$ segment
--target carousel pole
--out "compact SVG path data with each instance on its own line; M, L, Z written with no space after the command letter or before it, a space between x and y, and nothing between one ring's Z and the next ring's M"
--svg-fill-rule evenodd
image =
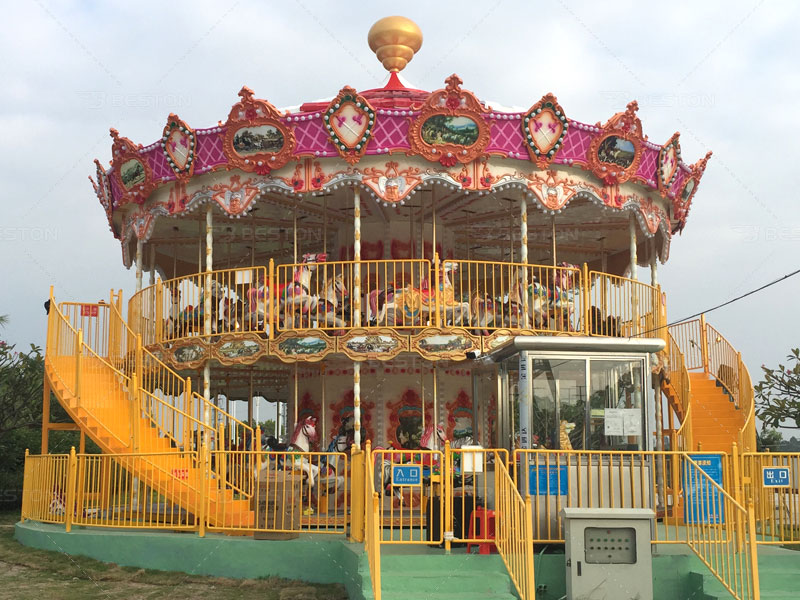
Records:
M522 286L523 322L526 329L529 324L529 314L528 279L528 267L526 266L528 261L528 237L527 214L527 203L525 194L521 194L520 205L520 234L521 238L520 245L520 261L524 266L522 268Z
M293 262L296 264L298 260L298 250L297 227L297 202L295 201L293 213L293 254Z
M556 227L555 216L554 213L551 217L551 229L552 251L552 257L553 267L557 266L557 255L556 232Z
M326 420L326 402L325 387L326 369L324 364L320 364L321 378L321 414L322 448L320 449L324 449L324 445L327 441Z
M141 291L142 287L143 267L142 263L143 245L142 240L137 237L136 246L136 256L135 260L136 264L136 292Z
M360 288L361 282L361 222L360 189L356 186L354 190L354 231L353 304L353 324L355 328L361 326L361 292ZM354 397L354 444L357 449L361 450L361 397L360 390L361 366L360 362L354 361L353 387Z
M294 386L293 393L293 427L296 427L298 420L298 413L299 409L298 404L298 364L299 363L295 362L294 369L294 373L293 382Z
M323 253L327 253L327 196L323 196Z
M630 279L637 280L638 276L638 267L637 244L636 225L634 213L630 212L629 218L630 254ZM632 330L634 334L639 334L639 309L638 286L632 285Z
M204 333L207 344L210 340L212 329L212 300L211 296L213 261L213 205L209 203L206 210L206 261L205 265L204 300ZM207 446L207 431L209 426L210 412L209 406L211 397L210 386L210 361L206 360L203 370L203 392L205 403L203 415L204 431L204 442Z
M433 379L433 414L432 423L435 431L438 424L438 372L437 365L435 362L433 365L432 381Z

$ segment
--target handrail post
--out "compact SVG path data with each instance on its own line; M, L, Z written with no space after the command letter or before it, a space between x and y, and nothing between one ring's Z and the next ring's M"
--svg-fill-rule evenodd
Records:
M452 456L452 452L450 444L450 440L446 440L442 467L441 471L443 480L441 488L443 497L441 500L444 510L443 520L444 528L443 534L446 554L451 552L451 540L454 528L452 520L453 518L453 513L451 505L451 470L450 468Z
M589 304L590 298L590 291L591 285L588 264L584 262L581 271L583 281L581 286L582 298L583 333L588 336L591 330L589 322L590 316Z
M135 366L135 372L139 374L140 378L140 386L144 380L143 367L143 352L142 337L140 332L136 336Z
M257 425L254 431L254 438L251 444L251 449L255 450L254 457L254 467L249 469L251 480L251 490L254 495L256 494L258 483L257 478L261 468L261 458L260 454L262 449L261 442L262 431L259 424ZM277 438L277 431L274 432Z
M434 252L434 308L435 312L434 317L434 326L438 328L441 326L441 317L440 313L441 307L441 297L439 288L440 286L440 260L438 252Z
M530 494L526 494L524 506L525 510L523 532L524 537L523 542L525 545L525 559L527 575L525 579L527 585L526 594L526 598L532 599L535 598L535 573L533 555L534 555L532 521L532 503Z
M208 450L204 440L200 448L200 463L198 467L199 491L198 528L199 537L204 537L206 528L206 504L208 480Z
M218 483L217 487L221 490L225 490L227 486L227 455L220 451L226 450L224 442L225 428L224 423L220 421L217 428L216 459L215 463L218 471L217 475Z
M704 314L700 314L700 325L701 351L701 357L703 369L706 374L710 373L709 364L708 342L707 333L707 326Z
M68 534L71 530L74 512L75 510L75 495L77 464L77 459L74 445L70 450L70 455L68 460L67 483L65 513L65 530Z
M358 542L364 541L364 529L365 507L364 503L367 493L364 489L370 489L366 482L366 477L370 477L369 454L370 443L368 439L366 447L367 450L359 450L353 444L351 447L351 471L352 475L351 488L351 501L350 540Z
M75 358L75 366L76 370L75 377L75 384L74 395L76 399L80 400L81 394L81 367L82 359L83 337L83 330L81 327L78 332L76 343Z
M191 377L187 377L185 380L184 395L184 451L193 451L193 443L192 434L193 430L192 417L193 417L191 404L192 400L191 387Z
M760 600L760 587L758 561L757 543L755 522L754 513L754 506L752 500L749 500L747 506L748 531L750 559L751 587L751 597L755 600Z
M269 262L268 297L265 299L268 305L269 319L269 340L274 339L276 318L275 319L274 301L277 290L275 283L275 270L274 259L270 258Z

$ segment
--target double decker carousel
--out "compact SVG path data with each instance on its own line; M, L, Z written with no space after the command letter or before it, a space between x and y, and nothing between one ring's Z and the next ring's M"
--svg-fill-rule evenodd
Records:
M309 416L316 418L324 445L352 423L352 442L414 449L429 425L456 444L468 442L490 447L644 448L651 444L640 423L639 434L603 424L605 409L643 410L650 384L647 374L664 362L651 357L663 347L666 304L657 282L657 264L667 260L672 236L683 228L709 156L689 166L682 159L678 133L659 145L644 136L635 101L600 125L576 121L549 92L525 110L505 108L480 100L453 74L434 92L416 89L399 76L423 43L417 25L398 16L378 21L369 32L369 45L390 74L384 86L360 91L346 85L332 98L280 110L244 86L224 122L197 129L172 113L156 142L143 147L112 129L112 161L108 170L97 161L93 184L128 269L135 264L137 289L128 302L128 324L148 349L230 413L234 401L247 401L250 423L256 396L278 403L278 438ZM532 381L530 398L521 387L522 377ZM524 352L533 362L516 362Z

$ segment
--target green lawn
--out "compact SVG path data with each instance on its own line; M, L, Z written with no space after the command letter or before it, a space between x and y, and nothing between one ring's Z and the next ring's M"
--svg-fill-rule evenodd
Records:
M242 599L277 600L346 600L347 594L342 585L311 584L274 578L254 580L244 580L186 575L182 573L166 572L117 566L82 557L24 547L14 539L14 524L19 518L19 513L0 513L0 599L31 600L79 600L93 598L137 600L161 598L207 598L217 600Z

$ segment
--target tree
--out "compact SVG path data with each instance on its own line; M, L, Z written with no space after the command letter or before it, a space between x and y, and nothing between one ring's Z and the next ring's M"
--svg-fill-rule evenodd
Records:
M22 428L39 426L41 422L43 379L44 375L44 362L40 347L31 344L28 353L14 351L15 347L0 340L0 437L4 436L7 432Z
M764 379L754 387L756 399L756 413L766 427L779 427L795 429L800 429L800 349L794 348L787 357L787 365L779 364L777 368L769 368L762 365Z
M757 451L763 451L766 449L773 451L779 451L783 450L784 441L780 430L764 427L758 437L757 444Z
M267 420L259 423L260 428L261 426L262 435L271 436L275 436L276 424L275 420L271 419L267 419Z

